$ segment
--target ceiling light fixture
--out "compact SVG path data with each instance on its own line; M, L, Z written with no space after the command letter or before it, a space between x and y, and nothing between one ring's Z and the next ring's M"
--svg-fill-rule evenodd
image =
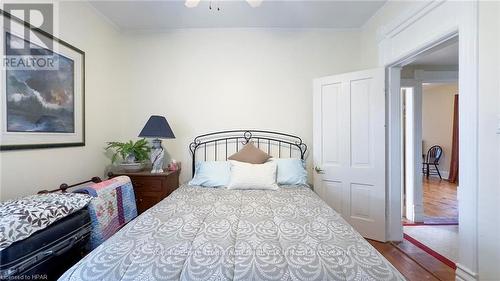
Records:
M200 1L201 0L186 0L185 2L185 6L189 8L193 8L197 6L198 6L198 5Z
M202 1L200 0L186 0L185 2L185 6L189 8L193 8L198 6L198 4ZM247 3L253 8L259 7L262 3L263 0L246 0Z
M263 0L246 0L249 5L253 8L259 7L262 3Z

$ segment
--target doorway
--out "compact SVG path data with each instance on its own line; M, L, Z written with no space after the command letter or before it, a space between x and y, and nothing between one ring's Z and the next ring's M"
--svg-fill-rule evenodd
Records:
M458 153L458 125L456 120L458 116L458 102L459 96L458 85L458 81L452 81L450 82L439 82L423 83L422 88L422 135L423 163L430 163L422 167L422 181L424 212L423 222L427 224L444 225L458 225L458 202L457 198L458 180L458 168L459 164ZM429 157L435 150L440 151L440 155L436 158ZM431 165L435 162L435 166Z
M458 260L459 237L458 226L458 202L457 198L458 182L458 89L459 65L458 35L444 41L425 52L401 64L400 73L400 87L401 177L402 194L401 199L401 216L403 227L403 241L401 246L405 251L412 247L419 248L411 252L422 251L435 258L448 268L453 278ZM423 258L421 253L414 256L416 260Z
M478 3L474 1L456 2L439 2L423 2L408 9L408 14L398 19L392 20L378 29L380 33L379 50L379 64L386 68L387 78L386 82L387 98L386 110L387 134L387 193L388 197L387 206L387 214L388 222L387 227L388 239L392 241L401 241L403 237L401 218L401 194L402 188L401 155L400 96L401 68L405 63L430 50L435 46L451 38L459 36L459 71L460 103L459 126L460 142L459 146L460 156L460 169L458 195L459 200L460 256L457 266L456 275L456 280L478 280L478 208L478 191L479 176L478 165L479 161L478 152L479 86L478 22Z

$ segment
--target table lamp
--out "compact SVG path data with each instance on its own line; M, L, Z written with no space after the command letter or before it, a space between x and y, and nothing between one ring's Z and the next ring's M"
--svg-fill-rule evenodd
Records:
M152 149L150 157L152 164L152 169L151 173L162 173L164 164L164 149L161 144L161 139L170 139L175 137L165 117L162 116L152 115L149 119L140 133L138 137L150 138L154 138L152 142Z

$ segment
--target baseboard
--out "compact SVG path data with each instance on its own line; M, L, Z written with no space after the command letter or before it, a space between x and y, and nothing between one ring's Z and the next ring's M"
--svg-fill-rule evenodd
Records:
M455 272L456 274L456 281L475 281L479 280L478 275L478 274L472 271L466 267L458 263L456 265L457 267Z

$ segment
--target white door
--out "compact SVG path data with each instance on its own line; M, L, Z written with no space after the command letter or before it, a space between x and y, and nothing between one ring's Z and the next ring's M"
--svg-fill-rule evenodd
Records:
M359 232L365 237L380 241L386 241L385 209L386 204L385 169L385 70L381 68L319 78L314 80L313 117L314 157L315 170L314 179L314 187L316 192L333 208Z

